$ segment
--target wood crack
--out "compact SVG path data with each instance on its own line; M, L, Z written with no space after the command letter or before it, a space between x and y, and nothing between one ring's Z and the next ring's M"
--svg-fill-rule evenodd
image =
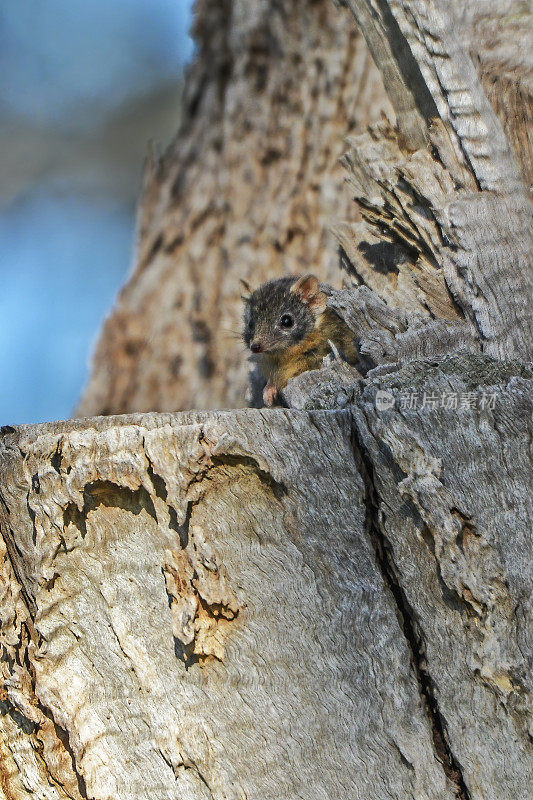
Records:
M365 486L364 500L366 505L367 531L375 552L377 564L386 586L393 597L402 631L408 645L412 664L422 701L431 727L435 752L437 760L441 763L446 776L453 786L457 800L472 800L465 783L460 766L451 749L446 733L446 724L439 707L435 689L427 663L425 643L414 611L410 605L397 575L389 545L381 527L379 519L379 510L380 502L376 489L372 461L364 446L358 430L356 420L352 418L352 448L354 457Z

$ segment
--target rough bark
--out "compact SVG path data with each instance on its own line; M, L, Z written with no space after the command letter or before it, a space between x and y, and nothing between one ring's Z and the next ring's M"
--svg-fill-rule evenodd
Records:
M436 717L444 728L451 768L459 773L466 797L490 800L527 797L533 784L533 752L531 737L533 552L531 547L532 485L531 453L532 381L520 378L521 367L469 356L406 367L396 375L378 378L365 387L354 407L357 431L374 497L373 519L390 568L390 572L411 628L408 633L421 651L421 677ZM376 391L388 391L397 399L391 411L377 411ZM417 393L420 399L419 408L402 407L402 400ZM458 397L458 408L440 408L442 398Z
M532 19L520 3L490 2L490 16L460 3L348 0L388 85L399 127L383 122L351 141L343 162L357 206L341 205L346 221L336 229L349 286L329 292L328 303L350 324L362 355L356 370L336 358L290 382L283 395L288 409L104 417L1 431L0 462L3 593L0 602L2 657L0 781L6 798L209 798L219 800L305 799L526 800L532 784L531 675L532 657L531 444L531 325L530 208L524 179L531 166L525 106L529 93L527 56L515 58L502 73L495 66ZM348 51L347 17L317 3L306 14L283 16L285 5L205 5L204 51L197 65L196 110L190 110L187 159L181 170L172 150L155 169L145 192L141 260L102 341L97 369L86 403L165 404L171 400L166 344L155 360L155 335L174 336L173 313L188 321L180 346L194 336L180 402L224 402L241 380L236 363L223 377L196 379L198 365L212 353L218 316L205 328L203 293L225 296L238 272L212 285L209 276L246 249L267 268L269 250L246 241L244 218L259 213L266 196L228 185L229 168L247 171L237 133L252 78L279 111L274 72L254 69L279 51L285 59L303 29L322 43L323 68L313 73L317 93L326 75L336 74L335 92L351 80L337 69ZM271 197L284 186L285 166L295 163L291 148L286 160L272 153L260 167ZM304 242L303 227L281 242L292 266L321 240L322 229ZM333 116L333 142L346 118L332 95L324 103L313 95L309 112ZM178 249L186 253L187 282L175 308L181 269L168 278ZM314 163L308 151L291 184L305 193ZM253 147L280 143L259 113ZM492 108L487 98L496 73L511 102ZM239 50L226 17L231 10L237 30L246 20L249 49ZM212 139L204 126L211 112L218 121L213 136L231 119L230 136ZM270 201L262 210L266 221L288 206ZM345 43L342 59L333 58L324 41ZM243 197L241 222L226 201ZM305 70L313 63L310 52L296 48ZM456 33L453 9L461 11L463 27Z
M532 370L516 362L502 362L469 352L451 356L411 361L401 368L391 365L381 376L378 368L368 373L366 381L357 380L339 363L321 371L318 381L310 381L311 372L294 379L286 394L291 406L304 410L326 405L351 408L361 473L366 481L371 527L391 587L404 617L404 631L418 658L420 682L434 720L437 749L445 744L443 761L448 774L456 777L462 798L527 798L533 777L533 750L531 746L531 698L533 565L531 483ZM391 404L380 408L378 392Z
M367 529L365 491L352 450L350 412L251 412L122 417L30 427L4 435L1 454L4 573L9 592L3 597L4 768L6 796L121 798L309 798L384 797L453 798L453 792L434 751L430 719L425 711L392 594L383 578Z
M351 140L344 162L364 223L344 223L336 232L344 253L344 263L356 283L365 284L391 306L400 306L407 312L451 319L459 317L467 321L472 338L483 352L502 358L531 358L533 337L530 314L524 313L533 299L532 260L532 211L527 188L501 123L488 100L471 57L462 44L452 6L428 0L405 3L400 0L347 0L387 81L387 89L398 113L398 130L386 125L375 126L370 132ZM513 30L510 26L501 33L509 49ZM531 14L523 11L523 26L531 25ZM523 114L521 131L529 119ZM502 14L503 3L493 4ZM482 54L487 41L480 39Z
M336 251L329 230L331 222L352 214L350 192L344 185L339 161L347 134L361 131L385 111L392 113L378 72L348 12L336 10L330 0L224 0L198 0L194 33L199 52L186 80L182 130L168 152L148 163L139 211L138 244L134 272L104 328L96 352L91 379L77 412L82 415L194 408L238 407L246 404L247 366L239 336L242 312L240 278L255 286L272 276L314 270L322 279L339 283Z
M439 4L428 13L425 4L350 2L384 77L400 123L400 136L387 126L351 141L348 190L356 190L359 211L352 206L336 165L346 136L356 134L385 111L392 120L379 75L346 11L333 8L331 1L234 3L198 2L195 33L199 53L187 81L184 128L163 158L154 156L148 167L139 214L139 245L134 271L102 333L95 357L91 379L78 410L80 414L244 405L247 368L236 334L240 326L239 277L256 284L280 273L313 270L322 278L338 285L335 254L326 230L332 226L358 277L389 303L446 318L468 316L473 333L489 353L507 356L522 354L532 331L525 329L522 297L530 271L530 213L523 186L513 189L517 176L501 126L505 129L528 186L532 175L531 120L532 97L531 8L521 0ZM443 17L452 33L430 30ZM508 235L516 240L516 252L508 259ZM383 251L384 237L393 240L393 255ZM360 225L360 210L371 225ZM480 185L495 192L479 192Z
M486 0L481 4L475 0L457 0L455 7L458 24L456 29L477 67L484 90L502 125L520 166L524 181L529 188L533 182L533 50L531 43L533 36L533 17L529 0L510 0L506 3L499 0Z
M533 762L529 734L531 678L531 579L530 502L531 372L518 365L469 354L408 364L385 375L354 382L344 410L290 410L157 414L102 418L4 430L0 455L3 552L3 778L6 797L164 798L299 798L446 798L516 800L528 797ZM396 404L384 412L376 406L377 390L389 392ZM458 409L438 407L441 393L458 393ZM427 405L409 409L402 397L427 396ZM330 397L340 396L339 382L330 379Z

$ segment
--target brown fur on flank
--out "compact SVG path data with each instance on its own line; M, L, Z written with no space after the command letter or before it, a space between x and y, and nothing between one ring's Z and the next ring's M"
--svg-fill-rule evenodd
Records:
M330 341L335 345L344 359L350 363L355 364L359 356L354 340L354 334L342 319L331 309L326 309L317 321L317 325L311 333L299 343L283 352L272 354L265 353L263 357L264 371L269 383L273 384L279 389L284 389L290 379L306 371L318 369L322 366L323 358L331 352Z

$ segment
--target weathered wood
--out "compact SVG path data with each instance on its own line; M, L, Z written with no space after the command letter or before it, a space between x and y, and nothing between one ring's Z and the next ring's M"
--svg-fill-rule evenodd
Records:
M355 282L365 283L388 303L439 317L463 316L483 352L502 358L531 358L533 337L531 315L523 312L533 301L533 262L532 209L525 183L500 121L486 96L471 58L464 48L451 3L394 0L347 0L369 43L374 43L373 54L384 75L389 73L391 58L396 65L396 77L388 87L398 114L399 132L384 124L352 140L344 161L359 209L367 225L347 223L335 230ZM408 96L417 115L417 126L401 124ZM531 13L523 10L524 26L531 25ZM420 130L423 122L426 146L420 146ZM383 239L390 243L389 252L383 251ZM376 28L381 32L376 45ZM481 51L488 47L486 37Z
M533 637L533 550L531 537L533 468L531 457L533 371L515 362L504 363L475 354L467 353L427 360L411 361L402 368L392 365L381 375L374 369L364 381L355 379L340 362L316 373L305 373L289 383L284 395L292 407L310 409L325 405L349 408L353 411L355 448L366 484L371 529L382 566L402 614L405 634L412 647L420 681L432 718L436 744L448 775L455 780L461 797L473 800L527 799L533 782L533 750L530 735L532 704L531 664Z
M340 411L274 410L99 418L4 431L0 456L4 591L2 601L4 782L14 797L167 797L178 789L185 798L345 798L446 798L516 800L528 797L533 753L528 735L531 638L530 454L531 370L467 353L406 364L359 380L342 363L293 379L288 391L308 386L307 403L345 406ZM393 409L376 408L377 391L390 393ZM458 408L446 407L454 393Z
M423 314L415 312L411 313L399 308L391 308L366 286L362 285L356 289L331 292L327 302L346 322L353 331L360 351L359 371L364 375L371 369L384 364L402 364L412 359L448 354L455 351L478 351L478 345L471 335L471 331L467 323L460 319L434 319Z
M400 627L395 601L383 577L369 533L365 489L353 456L350 412L252 411L104 418L23 428L3 434L0 455L4 593L1 603L4 687L3 774L5 797L89 797L97 800L179 798L333 800L400 797L453 800L453 784L445 775L432 742L432 728L411 662L412 653Z
M375 530L387 554L390 571L398 587L427 678L431 702L440 717L447 743L470 798L496 800L528 797L533 783L533 752L528 731L531 719L531 659L533 636L533 556L531 536L533 472L529 444L532 432L532 380L514 376L523 372L518 365L504 365L471 355L446 359L438 365L423 364L375 379L363 391L354 408L360 447L373 492ZM376 391L388 391L396 400L392 410L377 410ZM458 408L440 406L456 397ZM418 398L418 408L408 408L414 393Z
M0 450L0 521L2 534L0 784L5 798L186 798L192 800L386 800L527 800L533 780L531 728L531 369L519 361L531 356L531 210L526 182L531 166L527 103L531 96L529 57L509 57L514 31L526 38L532 11L517 0L476 3L393 0L348 0L391 91L399 125L383 121L351 139L343 163L356 208L341 194L329 159L354 121L350 109L355 97L376 83L347 15L323 4L202 2L197 21L200 55L188 81L188 125L164 158L151 164L140 211L140 263L104 333L84 411L241 402L245 363L217 337L224 315L238 325L238 280L312 268L325 278L332 263L323 232L333 210L346 221L335 228L348 285L329 292L328 302L352 327L362 355L357 371L335 358L291 381L283 394L289 409L113 416L2 431Z
M501 123L520 166L525 184L530 187L533 182L533 47L533 17L529 0L484 0L483 4L475 0L454 0L455 14L458 24L454 31L471 57L476 67L485 92Z

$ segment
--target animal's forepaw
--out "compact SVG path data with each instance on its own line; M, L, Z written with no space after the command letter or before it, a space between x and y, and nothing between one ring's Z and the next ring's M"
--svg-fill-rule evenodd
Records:
M272 407L276 401L278 397L278 393L277 389L275 385L268 383L263 392L263 400L266 406Z

